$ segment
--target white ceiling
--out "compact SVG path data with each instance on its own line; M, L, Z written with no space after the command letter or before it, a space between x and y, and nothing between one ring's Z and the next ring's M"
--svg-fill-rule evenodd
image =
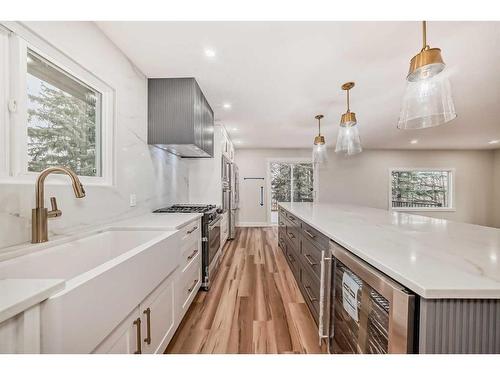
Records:
M334 145L341 113L345 110L345 96L340 87L343 82L352 80L357 83L351 94L351 109L357 113L364 148L431 149L475 149L498 148L500 144L491 145L487 142L500 137L500 22L428 22L428 41L431 47L440 47L451 76L451 82L458 118L443 126L426 130L403 131L396 128L409 60L421 47L421 27L419 22L97 22L100 29L149 77L196 77L215 113L216 120L227 127L237 147L310 147L317 129L315 114L324 113L323 127L328 144ZM205 49L212 49L217 55L208 59ZM231 103L231 110L222 108L225 102ZM419 139L417 144L410 144L411 139Z

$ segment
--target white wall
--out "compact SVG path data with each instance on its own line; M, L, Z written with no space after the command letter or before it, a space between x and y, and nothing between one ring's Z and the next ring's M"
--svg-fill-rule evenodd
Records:
M64 216L49 221L50 235L68 232L147 212L154 208L165 206L175 202L188 201L188 174L185 161L165 152L147 145L147 81L145 77L105 35L91 22L28 22L26 25L57 48L112 87L116 91L115 187L84 186L88 195L83 199L75 199L71 187L50 185L50 175L47 179L46 197L56 196ZM34 205L34 186L30 184L0 184L0 248L29 241L31 234L31 209ZM129 193L137 194L137 207L129 208Z
M497 149L494 153L494 171L493 175L494 179L494 206L493 204L494 210L494 226L500 228L500 149Z
M492 176L494 155L491 151L411 151L389 150L367 150L359 154L349 158L330 152L330 161L327 169L320 172L320 178L319 199L324 202L337 202L357 204L384 209L388 209L389 177L389 168L398 167L408 167L455 168L455 212L421 212L423 215L482 225L493 225L492 201L493 197L493 180Z
M222 185L221 178L222 156L222 148L221 146L223 137L222 132L222 127L216 124L214 131L214 149L213 158L186 159L189 169L189 199L190 203L199 204L214 204L218 206L222 206Z
M411 151L389 150L366 150L361 154L348 158L336 154L330 149L328 164L319 171L319 185L318 200L324 202L348 203L384 209L388 209L389 169L395 167L432 167L455 168L455 212L424 212L420 214L482 225L494 225L493 192L493 174L495 155L493 151ZM308 149L237 149L236 160L240 168L242 177L251 174L266 175L267 159L275 157L310 157L312 151ZM265 214L256 210L255 205L245 202L246 196L241 196L240 222L254 222L267 221Z

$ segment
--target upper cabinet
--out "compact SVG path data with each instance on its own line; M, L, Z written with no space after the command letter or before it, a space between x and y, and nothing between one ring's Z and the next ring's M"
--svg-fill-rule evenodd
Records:
M213 157L214 149L214 116L213 111L199 86L194 78L155 78L148 80L148 144L155 145L179 156L194 158Z

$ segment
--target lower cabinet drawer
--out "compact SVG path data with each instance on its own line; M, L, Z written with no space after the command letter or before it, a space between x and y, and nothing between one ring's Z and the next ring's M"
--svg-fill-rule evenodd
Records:
M300 279L300 266L299 255L300 255L297 249L296 250L294 246L287 238L284 242L285 246L284 252L291 269L298 283Z
M303 237L312 243L318 248L322 250L325 250L329 248L329 238L311 226L304 222L302 222L302 229L301 227Z
M299 249L300 245L299 230L298 232L297 227L290 225L289 226L287 222L285 233L285 235L287 238L292 244L296 249Z
M187 224L178 230L181 232L181 243L189 242L194 238L201 238L201 221L202 220L198 219Z
M313 316L317 323L319 319L319 309L320 287L319 280L310 272L302 266L300 270L300 281L299 283L305 300L310 309Z
M181 245L182 247L180 265L182 272L194 262L196 258L200 255L201 251L201 237L197 237L195 238L191 238L185 243Z
M286 247L284 235L283 236L279 236L278 239L278 244L281 249L285 252L286 251Z
M189 307L191 303L199 289L201 284L201 255L202 254L198 253L188 267L186 267L179 277L180 277L179 287L177 291L177 302L182 316Z
M303 238L301 245L301 260L305 268L307 269L319 279L321 274L321 250L319 249L309 241Z

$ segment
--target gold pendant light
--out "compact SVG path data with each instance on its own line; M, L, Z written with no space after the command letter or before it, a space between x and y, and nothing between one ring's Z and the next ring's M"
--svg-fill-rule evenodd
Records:
M350 90L355 86L355 82L348 82L341 85L342 90L347 91L346 95L347 109L346 113L342 114L340 124L335 152L342 152L348 155L353 155L362 152L362 148L359 133L359 126L357 123L356 114L350 111Z
M441 49L437 48L430 48L427 42L426 21L422 21L422 26L423 46L420 52L411 59L409 71L407 76L407 80L413 82L429 78L443 71L445 67L441 54Z
M318 135L314 139L313 153L312 156L313 163L317 164L319 163L323 163L327 161L327 150L326 146L325 137L321 133L321 120L324 116L321 114L319 114L314 117L318 120Z
M421 51L411 59L409 71L407 77L407 85L404 97L398 124L398 128L403 129L419 129L441 125L452 120L456 117L455 109L451 94L451 87L447 75L442 73L446 66L443 61L440 48L430 48L427 42L427 37L426 22L422 21L422 29L423 45Z

